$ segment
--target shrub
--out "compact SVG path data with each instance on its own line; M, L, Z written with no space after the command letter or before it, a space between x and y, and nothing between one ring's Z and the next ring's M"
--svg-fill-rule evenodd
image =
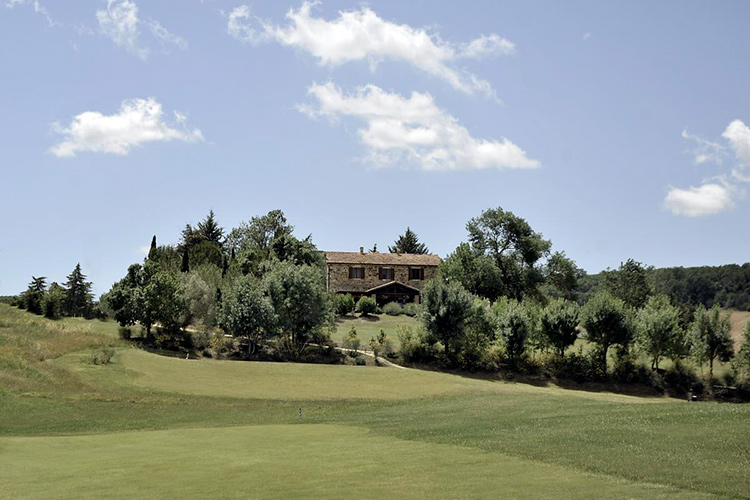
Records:
M132 332L131 328L127 327L120 327L118 331L119 335L120 338L124 340L130 340L132 337Z
M404 313L404 309L401 305L396 302L391 302L387 304L382 308L383 313L393 316L398 316Z
M381 329L378 336L377 341L378 346L380 354L387 357L395 357L395 349L393 343L390 338L387 337L384 330Z
M702 384L697 376L691 369L680 362L681 361L677 361L664 373L663 380L668 390L671 394L681 396L687 394L687 392L692 391L697 394L702 393L703 389Z
M426 341L426 336L423 330L417 331L410 326L399 324L396 328L396 333L401 345L400 352L402 359L407 362L421 362L423 363L433 361L436 357L431 344Z
M414 317L418 315L419 311L419 307L417 304L413 303L408 303L403 306L402 313L410 317Z
M201 351L207 348L211 339L210 333L205 331L187 331L186 333L187 347L193 348L197 351Z
M371 314L375 313L378 308L375 300L369 297L364 296L359 299L356 305L356 311L360 313L363 316L368 316Z
M105 365L110 363L112 358L115 353L114 349L110 348L103 348L98 350L97 350L92 353L92 362L96 365Z
M335 296L334 307L337 315L344 316L350 314L354 310L355 304L353 297L349 294L339 294Z
M361 356L357 356L355 360L355 365L359 366L363 366L366 365L366 361L364 357L364 356L359 355Z

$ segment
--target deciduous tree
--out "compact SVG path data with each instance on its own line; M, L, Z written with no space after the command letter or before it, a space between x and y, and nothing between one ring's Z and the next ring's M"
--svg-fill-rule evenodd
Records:
M729 361L734 355L734 345L730 334L731 326L729 314L721 314L720 306L717 304L708 310L701 306L697 309L694 322L691 329L691 351L698 361L702 363L708 361L709 365L709 378L713 377L714 360Z

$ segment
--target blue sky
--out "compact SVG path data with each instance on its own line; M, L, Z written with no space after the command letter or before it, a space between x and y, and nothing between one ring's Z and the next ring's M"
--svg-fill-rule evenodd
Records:
M465 221L489 207L501 206L521 216L589 273L616 266L629 257L657 266L722 264L747 262L750 165L750 46L747 42L748 2L622 1L321 2L201 1L0 0L0 155L1 183L0 294L20 293L34 274L61 282L79 260L100 294L124 274L128 264L140 261L153 233L161 243L176 243L184 223L197 223L212 208L225 228L280 207L303 237L310 233L320 249L353 250L376 243L383 251L409 224L435 253L445 256L466 238Z

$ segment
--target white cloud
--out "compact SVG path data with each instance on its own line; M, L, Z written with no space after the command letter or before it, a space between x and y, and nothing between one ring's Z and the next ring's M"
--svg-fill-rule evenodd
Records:
M153 98L147 99L132 99L123 101L118 113L104 116L101 112L87 111L75 116L68 127L64 127L57 123L52 126L54 131L64 136L64 140L49 149L56 157L73 157L79 152L97 152L126 155L131 148L139 146L147 142L177 140L192 142L203 141L203 136L199 129L190 129L183 114L176 112L174 121L170 124L164 121L164 113L161 105Z
M340 11L338 19L328 20L313 16L311 12L314 3L306 1L296 10L292 8L286 15L289 22L286 26L277 26L254 17L246 5L239 6L230 13L228 21L228 33L242 42L257 43L272 41L306 51L318 59L322 65L337 66L356 61L367 61L373 71L384 60L404 60L419 69L444 80L456 89L468 94L481 93L495 98L495 93L489 83L473 74L454 67L454 63L463 58L478 58L490 55L514 53L515 45L495 34L483 36L464 44L449 43L421 28L414 28L406 24L397 24L383 19L367 7L351 11Z
M119 47L123 48L129 53L143 60L148 59L151 50L141 42L139 27L145 23L138 18L138 7L135 2L127 0L108 0L106 10L99 10L96 14L99 24L99 32L111 39ZM182 50L187 50L188 44L185 39L170 32L155 20L149 20L146 24L152 35L161 42L162 46L173 45Z
M671 188L668 193L665 199L665 207L676 215L691 217L713 215L730 209L733 205L731 188L726 186L715 183L705 183L698 187L691 187L687 189Z
M750 182L750 176L747 172L750 168L750 129L745 123L740 120L733 120L723 132L722 137L729 141L730 146L739 162L739 163L733 171L733 176L737 179L744 182Z
M313 84L307 91L317 101L316 106L306 105L299 106L300 110L312 117L322 116L335 120L342 116L351 116L364 121L366 126L358 131L359 138L368 149L368 159L375 164L385 165L407 160L425 170L459 170L493 168L525 169L538 167L540 162L528 158L524 151L506 138L499 140L487 140L474 138L455 118L437 107L431 95L414 92L408 98L395 93L389 93L374 85L359 87L353 95L346 95L331 82L323 85Z
M108 0L107 9L97 11L96 16L98 20L101 33L108 37L118 46L124 49L129 53L143 60L147 59L150 52L148 48L140 45L139 39L140 33L138 29L138 8L136 4L127 0L122 0L120 3L115 0Z
M183 38L170 32L165 28L156 20L151 20L148 24L152 34L163 44L173 45L181 50L188 50L188 42Z
M5 7L11 9L19 5L29 5L33 6L35 12L45 17L50 27L60 25L55 21L54 21L49 12L38 0L6 0L4 3Z

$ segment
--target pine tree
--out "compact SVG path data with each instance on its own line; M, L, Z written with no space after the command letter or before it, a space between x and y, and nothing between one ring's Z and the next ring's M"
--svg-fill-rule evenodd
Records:
M426 254L430 252L424 243L419 242L417 234L412 231L408 226L406 232L395 241L394 246L389 246L389 252L394 253L421 254Z
M91 291L92 286L91 282L86 282L86 276L82 273L80 263L78 263L70 275L67 276L67 281L64 286L65 288L65 297L63 309L64 314L70 316L88 316L93 308L93 299Z
M37 314L42 314L42 301L46 292L46 277L36 277L32 276L32 281L29 285L27 291L23 294L24 296L25 308L30 312Z
M210 210L209 214L203 221L199 222L197 230L202 240L215 243L221 247L223 240L224 229L219 226L216 220L213 210Z

